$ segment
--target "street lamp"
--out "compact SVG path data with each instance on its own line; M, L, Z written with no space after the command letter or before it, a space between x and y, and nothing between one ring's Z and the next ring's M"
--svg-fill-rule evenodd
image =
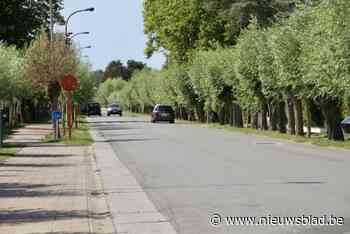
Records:
M70 35L70 39L72 39L77 36L80 35L87 35L91 33L89 32L78 32L80 33L76 33L71 36Z
M92 47L90 44L89 46L81 47L80 50L87 49L91 49Z
M67 48L69 43L68 32L68 26L70 18L74 15L79 13L86 12L92 12L96 9L92 8L88 8L84 9L75 11L68 16L65 22L65 38L66 46ZM71 127L72 119L72 93L70 92L68 92L67 97L68 120L69 138L71 138L71 131L72 125ZM82 33L85 34L87 33ZM79 107L78 108L79 110Z
M93 8L88 8L80 10L75 11L68 16L65 22L65 33L66 41L68 44L68 24L71 17L76 14L84 12L92 12L96 9L92 7Z
M66 44L69 45L70 45L71 42L74 37L81 35L86 35L91 33L89 32L82 32L76 33L74 34L70 32L70 33L67 34L66 40Z

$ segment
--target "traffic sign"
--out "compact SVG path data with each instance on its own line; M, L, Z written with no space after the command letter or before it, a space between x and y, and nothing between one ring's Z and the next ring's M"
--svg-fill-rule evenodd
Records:
M52 112L52 115L53 121L57 121L61 119L62 119L62 113L58 111L54 111L56 112Z
M66 75L61 81L60 83L62 87L65 91L73 91L77 89L78 87L78 82L75 76L71 75Z

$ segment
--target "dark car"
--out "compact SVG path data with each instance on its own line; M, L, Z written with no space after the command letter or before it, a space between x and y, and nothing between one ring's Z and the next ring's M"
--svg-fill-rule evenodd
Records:
M113 114L117 114L121 116L122 116L122 109L120 105L116 104L110 104L109 106L108 104L107 112L107 116L109 116Z
M151 122L154 123L158 121L169 121L170 123L174 123L175 121L175 116L174 111L172 107L168 105L165 105L157 104L154 108L151 115Z
M101 112L101 107L99 103L89 103L87 106L87 114L88 116L92 115L96 115L100 116L102 115Z

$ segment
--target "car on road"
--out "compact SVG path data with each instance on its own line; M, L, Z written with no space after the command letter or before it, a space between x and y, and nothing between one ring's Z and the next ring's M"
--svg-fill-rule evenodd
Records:
M88 116L95 115L102 116L101 111L101 107L99 103L93 102L95 103L88 103L87 106L87 114Z
M118 104L110 104L109 106L108 104L107 111L107 116L109 116L113 114L117 114L121 116L122 116L122 109L120 105Z
M175 114L173 108L169 105L157 104L154 108L151 115L151 122L154 123L160 121L167 121L171 123L175 123Z

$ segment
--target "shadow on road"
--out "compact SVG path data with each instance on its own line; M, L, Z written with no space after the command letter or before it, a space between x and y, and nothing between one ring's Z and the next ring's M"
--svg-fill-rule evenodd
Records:
M118 121L114 120L105 120L103 121L83 121L82 123L94 124L98 124L113 123L119 123L117 124L123 123L121 124L126 123L150 123L150 121L140 120L122 120Z
M110 143L127 142L144 142L157 140L158 139L146 138L142 138L138 139L108 139L99 141L95 141L95 142L106 143Z
M103 127L96 126L92 126L92 128L95 128L100 131L111 131L126 130L141 129L139 128L131 127L127 126L115 125L111 126L101 126Z
M3 224L12 224L31 223L47 221L53 220L57 221L58 220L65 220L80 219L84 218L85 219L89 217L88 213L85 211L67 211L53 210L31 209L21 209L23 210L10 211L0 210L0 222ZM98 217L93 217L96 218Z

